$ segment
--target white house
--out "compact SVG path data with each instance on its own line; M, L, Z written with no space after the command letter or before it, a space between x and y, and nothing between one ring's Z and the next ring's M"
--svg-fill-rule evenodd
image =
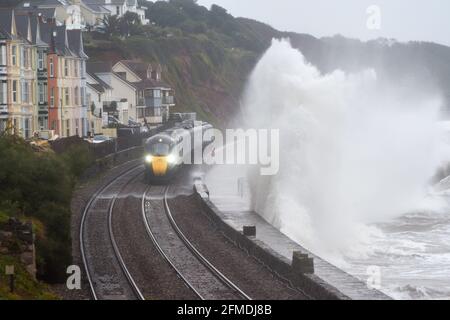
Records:
M48 18L55 18L58 25L65 25L67 30L76 29L82 29L85 27L85 23L84 18L82 14L79 2L83 0L24 0L15 8L26 10L44 10L45 16Z
M145 14L146 8L139 5L137 0L82 0L85 4L92 7L105 9L108 10L110 15L115 15L121 17L127 12L131 12L136 13L139 17L143 25L149 24L149 20L145 18Z
M153 65L137 61L125 60L121 60L113 66L109 63L98 62L88 64L88 73L102 81L112 88L112 93L111 97L105 98L100 97L99 103L104 100L111 101L115 101L115 106L118 112L117 116L121 121L125 123L127 118L134 121L143 123L158 124L162 123L168 120L170 107L175 106L173 90L170 86L162 81L161 76L162 69L160 65ZM95 90L91 87L91 95L98 94L101 89ZM102 110L105 111L104 105Z
M136 102L136 117L138 122L144 122L144 118L148 123L155 124L163 123L168 120L170 108L175 106L173 89L169 85L162 81L162 67L158 64L154 65L137 61L127 60L121 60L112 67L113 72L132 85L136 90L137 97Z
M46 10L46 17L54 17L56 21L59 25L65 25L67 30L76 29L83 29L89 26L96 26L102 24L104 16L115 15L121 17L127 12L132 12L138 15L142 24L149 24L149 21L145 17L146 8L139 5L137 0L24 0L17 5L16 9L37 10Z
M125 124L127 124L129 120L136 121L136 89L129 83L113 72L110 63L88 63L88 96L91 101L89 105L95 104L96 114L108 114L115 117Z

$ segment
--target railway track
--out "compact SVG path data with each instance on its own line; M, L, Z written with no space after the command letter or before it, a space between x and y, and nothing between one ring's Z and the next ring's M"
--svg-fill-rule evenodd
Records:
M167 261L189 288L202 300L217 299L241 299L250 300L251 298L215 267L200 253L184 234L178 226L172 215L168 202L169 187L157 186L152 186L145 191L142 200L142 215L148 235L160 253Z
M133 299L144 300L143 296L130 273L122 257L117 245L112 226L112 213L118 196L123 189L138 176L142 173L141 166L137 166L128 170L117 177L95 193L91 198L85 208L82 217L80 228L80 246L81 254L91 293L93 299L98 300L124 300Z
M121 253L115 237L113 225L113 212L118 198L122 191L138 177L142 175L142 166L135 166L121 174L101 188L91 197L84 210L80 226L80 250L92 297L96 300L145 300L143 295L127 266ZM179 227L173 217L168 203L169 193L169 186L150 186L143 193L141 203L142 217L146 231L156 249L176 273L198 298L203 300L234 299L251 299L246 294L202 255L188 239ZM139 283L142 287L149 284Z

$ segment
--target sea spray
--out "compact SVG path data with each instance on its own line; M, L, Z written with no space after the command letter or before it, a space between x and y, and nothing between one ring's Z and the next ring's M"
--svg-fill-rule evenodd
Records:
M338 70L330 74L323 75L313 66L306 62L301 52L292 48L288 40L274 40L272 45L258 63L249 80L243 101L243 114L248 128L280 128L280 167L277 175L261 177L255 169L250 172L249 177L253 208L285 233L314 252L338 263L343 251L348 255L366 253L370 248L370 235L380 233L376 228L367 226L372 222L384 221L415 209L422 204L431 178L447 155L436 126L441 102L438 95L425 93L419 88L407 88L394 84L380 83L374 70L365 70L355 74L347 74Z

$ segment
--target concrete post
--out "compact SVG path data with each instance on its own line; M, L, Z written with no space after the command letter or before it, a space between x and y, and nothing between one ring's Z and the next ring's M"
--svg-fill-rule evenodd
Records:
M294 272L298 272L304 274L310 274L314 273L314 263L313 258L309 257L308 254L303 253L299 251L294 251L293 254L292 263L292 267L294 271Z
M250 237L251 236L255 237L256 235L256 226L243 226L243 232L244 236Z

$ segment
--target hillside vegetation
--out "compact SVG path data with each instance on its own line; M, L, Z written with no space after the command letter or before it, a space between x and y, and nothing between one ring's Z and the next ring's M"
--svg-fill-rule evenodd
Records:
M9 217L15 217L25 221L32 221L36 239L37 277L48 282L59 282L64 280L67 266L71 264L70 211L70 203L73 189L78 176L90 165L92 160L87 149L81 146L74 146L61 154L56 154L50 149L35 148L19 137L6 135L0 135L0 193L0 232ZM10 253L14 254L15 248L11 248Z
M257 30L245 20L236 19L228 14L226 10L218 6L212 6L210 11L191 0L173 0L166 2L144 2L143 5L147 6L148 17L154 24L149 26L141 26L129 32L122 32L113 28L108 29L105 34L94 32L85 35L85 49L92 61L109 59L114 62L120 59L136 59L152 63L160 63L163 67L163 77L176 89L177 109L181 111L197 111L201 117L217 124L230 119L238 103L245 80L260 56L270 44L271 39L277 32L268 26L261 25ZM264 33L266 27L270 34Z
M85 48L92 61L109 59L114 62L120 59L136 59L148 62L162 64L165 72L163 76L176 89L177 107L175 111L197 111L202 118L222 126L235 117L239 110L239 102L248 76L260 57L270 45L272 38L290 38L293 46L301 50L308 61L315 65L324 73L339 69L346 71L356 71L366 68L375 68L380 77L395 81L414 82L420 85L426 84L441 90L450 98L450 48L439 44L417 42L405 43L391 43L384 39L366 42L337 36L319 39L310 35L290 32L281 32L265 24L249 19L232 17L224 8L214 5L209 9L196 4L196 0L171 0L153 2L141 1L148 8L147 17L153 23L149 26L121 27L113 28L102 34L94 32L87 34Z

